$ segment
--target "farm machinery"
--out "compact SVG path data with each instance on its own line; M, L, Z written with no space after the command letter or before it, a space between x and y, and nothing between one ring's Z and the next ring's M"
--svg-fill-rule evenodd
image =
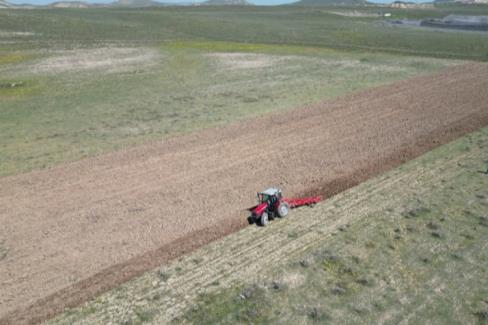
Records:
M275 218L275 217L282 218L286 217L291 209L302 206L311 206L321 201L323 197L319 196L291 199L282 197L282 190L275 188L269 188L264 191L257 193L258 203L259 204L249 209L252 213L251 218L261 226L266 226L269 222L269 220Z

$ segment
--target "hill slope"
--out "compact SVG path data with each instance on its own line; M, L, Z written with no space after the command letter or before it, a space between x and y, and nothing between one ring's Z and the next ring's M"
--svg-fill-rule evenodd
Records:
M434 3L439 4L488 4L488 0L434 0Z
M61 2L56 2L49 4L49 7L56 8L87 8L91 6L87 3L79 1L59 1Z
M254 5L246 0L208 0L201 4L206 5L236 5L241 6Z
M366 0L301 0L299 1L294 3L291 5L304 6L320 6L339 5L364 5L368 3Z
M149 0L119 0L109 5L111 6L122 7L149 7L160 6L164 6L164 4L160 2Z

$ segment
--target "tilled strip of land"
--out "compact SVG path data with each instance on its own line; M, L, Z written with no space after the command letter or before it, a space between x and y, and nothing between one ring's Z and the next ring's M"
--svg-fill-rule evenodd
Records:
M331 195L468 132L488 124L488 65L471 64L453 68L441 73L400 82L337 100L219 128L178 137L41 171L0 179L0 243L7 253L0 263L0 323L36 322L51 317L66 307L75 305L168 260L245 226L247 222L245 208L253 205L255 191L270 185L280 185L288 196L313 192Z
M249 227L203 247L175 261L136 278L110 291L81 307L67 312L52 320L49 324L108 324L137 323L142 317L154 324L165 324L178 319L173 323L181 323L183 314L215 294L235 286L249 288L251 284L286 278L286 264L301 262L301 267L310 262L310 253L332 249L333 241L340 241L344 247L354 247L354 253L363 260L371 260L373 255L365 243L372 239L377 247L386 246L389 238L393 239L393 235L384 229L386 221L380 217L385 214L394 221L395 227L409 228L403 224L407 219L405 215L429 206L425 201L419 202L418 198L441 197L436 190L449 188L457 183L460 176L469 178L470 184L477 184L469 188L467 197L474 196L473 187L482 186L476 197L480 202L488 201L488 197L483 195L483 182L488 183L488 177L484 177L475 166L481 166L488 153L484 150L488 144L488 128L482 132L472 134L469 141L462 139L446 145L443 149L428 153L417 159L341 193L317 205L312 209L304 207L293 211L288 219L273 221L267 228ZM418 280L410 284L418 299L414 299L410 293L408 304L416 306L415 310L409 309L397 301L393 310L381 310L385 318L397 314L397 319L405 315L413 316L419 308L433 305L424 302L437 294L434 290L429 294L416 292L426 282ZM372 296L361 296L369 303L374 299L386 295L384 291L396 291L384 283L376 288ZM392 277L397 289L405 273L382 271L377 280ZM465 292L471 290L466 275L458 278L463 284L456 288L457 298L469 296ZM289 324L307 323L302 319L292 319L296 311L286 307L281 311ZM482 278L483 264L481 260L470 267L469 277ZM456 251L455 239L450 237L440 246L451 252ZM393 265L399 262L387 252L379 252ZM415 255L415 241L410 238L406 242ZM488 240L476 240L480 247L488 247ZM431 276L441 267L437 265L430 265ZM352 311L352 319L365 316ZM375 233L379 229L386 233L386 238ZM384 264L377 267L386 270L392 265ZM322 297L315 302L323 304L328 304ZM418 232L416 224L410 224L411 230ZM360 229L369 236L359 238ZM408 218L419 219L425 225L427 221L417 216ZM231 322L223 312L222 316L226 323ZM483 234L483 227L478 227L479 236ZM424 256L425 252L418 252L418 259ZM324 279L320 284L325 287L328 281ZM246 320L251 324L253 319L250 315ZM408 295L405 290L398 295ZM398 238L391 242L398 245ZM466 310L462 310L463 315L470 313ZM349 233L345 238L339 234ZM476 221L475 213L470 217ZM488 187L484 192L488 195Z

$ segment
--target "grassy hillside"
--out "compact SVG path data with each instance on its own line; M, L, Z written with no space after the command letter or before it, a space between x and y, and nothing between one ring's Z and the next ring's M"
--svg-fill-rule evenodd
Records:
M435 71L456 63L446 60L410 57L399 60L394 56L365 53L346 53L332 50L300 47L218 42L172 42L156 47L101 47L92 49L47 51L22 51L0 56L0 176L46 167L63 161L76 159L174 134L231 122L239 119L300 106L415 75Z
M202 3L205 5L235 5L242 6L253 5L253 4L245 0L208 0Z
M488 163L488 127L480 131L438 148L400 167L338 195L314 207L294 210L286 220L274 220L267 228L251 226L131 281L78 308L69 310L49 323L54 324L148 323L188 322L197 324L274 323L284 324L329 323L335 324L388 323L481 324L487 323L488 312L488 175L484 174Z
M59 2L54 2L50 4L49 3L49 7L58 8L88 8L89 6L89 4L85 2L77 1L61 1Z

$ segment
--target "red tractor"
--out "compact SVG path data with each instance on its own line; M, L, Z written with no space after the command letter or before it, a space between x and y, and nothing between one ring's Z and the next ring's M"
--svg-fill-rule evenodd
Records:
M322 198L320 196L297 199L293 199L283 198L281 190L276 188L269 188L264 191L257 194L258 200L258 205L250 209L252 213L251 218L262 226L266 226L269 222L270 218L272 219L276 217L283 218L287 216L290 209L301 206L308 205L313 205L321 201Z

